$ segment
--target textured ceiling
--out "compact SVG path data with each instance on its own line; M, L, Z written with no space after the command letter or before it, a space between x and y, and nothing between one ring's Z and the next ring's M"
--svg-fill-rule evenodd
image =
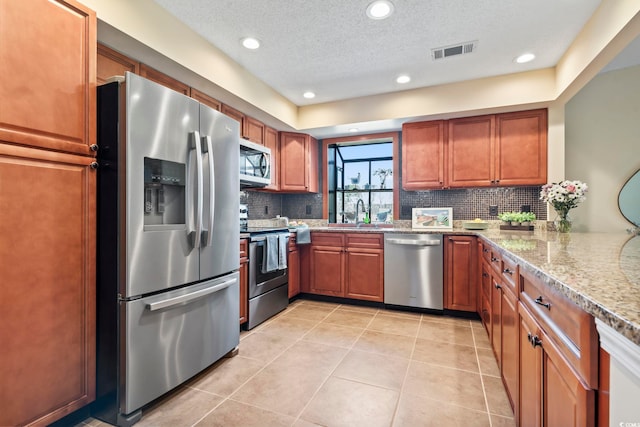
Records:
M305 105L532 70L554 66L601 2L597 0L393 0L395 11L388 19L375 21L366 18L365 11L371 0L154 0L260 79L297 105ZM478 44L475 53L434 61L431 57L431 49L476 40ZM241 47L240 40L248 35L261 40L261 48L252 52ZM516 64L513 59L523 52L534 52L538 58L529 64ZM398 85L394 78L406 73L412 77L411 83ZM316 99L308 100L301 96L307 89L317 94Z

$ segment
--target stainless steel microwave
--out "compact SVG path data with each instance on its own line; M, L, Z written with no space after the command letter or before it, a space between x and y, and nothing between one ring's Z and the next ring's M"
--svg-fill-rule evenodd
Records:
M270 148L249 141L245 139L240 139L240 184L241 188L262 187L269 185L271 182L271 152Z

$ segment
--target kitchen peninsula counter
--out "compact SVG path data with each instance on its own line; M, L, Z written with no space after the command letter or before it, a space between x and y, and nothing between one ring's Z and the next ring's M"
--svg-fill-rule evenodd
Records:
M341 227L313 226L309 229L314 232L376 233L432 233L476 235L505 252L519 264L521 269L527 271L635 344L640 346L640 236L635 238L627 233L577 233L563 234L538 230L530 232L507 231L491 228L487 230L469 230L458 228L448 231L437 231L396 227Z

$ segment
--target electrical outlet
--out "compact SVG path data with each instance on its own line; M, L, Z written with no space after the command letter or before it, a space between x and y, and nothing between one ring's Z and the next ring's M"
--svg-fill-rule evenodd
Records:
M531 209L530 205L521 205L521 207L520 211L523 212L530 212L531 210Z
M267 215L269 214L269 209L267 205L265 205L264 208L264 214Z
M309 215L312 213L312 209L311 205L306 205L306 214Z
M498 206L496 205L489 205L489 215L492 216L497 216L498 214Z

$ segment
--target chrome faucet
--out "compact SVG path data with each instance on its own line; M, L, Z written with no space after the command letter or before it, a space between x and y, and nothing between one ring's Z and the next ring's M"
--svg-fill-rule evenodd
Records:
M360 221L359 218L358 214L359 210L358 208L362 203L362 212L365 213L366 213L365 209L365 205L363 200L359 198L356 204L355 216L356 226L358 226L362 223L364 223L364 221Z

